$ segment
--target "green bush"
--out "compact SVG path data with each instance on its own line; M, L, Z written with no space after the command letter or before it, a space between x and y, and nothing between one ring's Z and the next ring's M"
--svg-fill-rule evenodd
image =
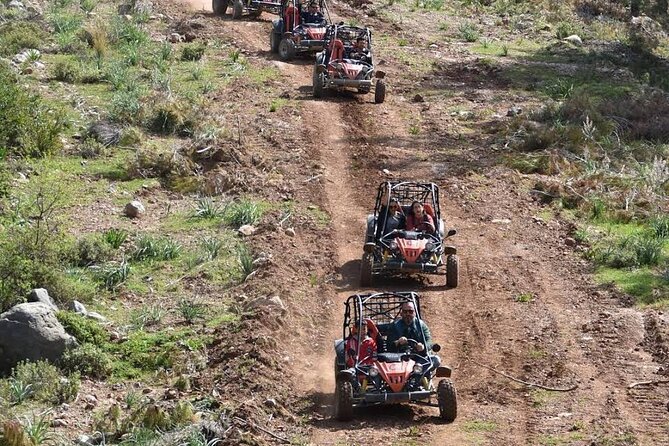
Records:
M112 98L110 106L110 118L114 121L122 123L127 123L131 124L141 122L142 118L143 107L141 101L141 93L136 90L115 92Z
M25 362L18 364L12 373L11 380L31 386L31 398L43 402L53 404L60 404L74 400L78 393L80 385L79 375L74 373L64 377L57 367L51 364L47 361L38 361L36 362Z
M227 204L223 212L225 222L229 225L235 227L239 227L248 224L254 224L258 222L262 216L264 211L262 207L258 202L248 199L241 199Z
M196 124L193 111L188 105L180 101L174 100L168 100L160 102L153 107L152 116L150 119L149 128L157 133L168 134L173 134L188 135L192 134Z
M41 157L56 153L63 147L60 136L65 127L65 123L62 119L62 113L45 105L39 96L30 94L18 84L18 80L12 71L7 65L0 63L0 148L5 148L7 154L23 157Z
M109 340L109 333L97 322L80 314L64 311L59 311L56 315L59 321L63 326L66 332L71 335L81 344L89 344L100 347L106 344Z
M78 258L78 266L88 266L94 264L99 264L110 259L112 252L112 248L100 235L90 235L83 238L78 241L76 247Z
M5 56L12 56L24 49L39 49L45 37L45 33L36 23L24 21L10 21L0 27L0 55Z
M181 59L185 61L197 61L201 59L204 55L206 47L202 44L191 44L184 46L182 52Z
M82 75L81 70L79 64L73 61L68 59L69 60L61 60L57 61L53 67L52 72L52 77L57 80L68 83L74 83L78 81Z
M151 260L157 260L157 261L174 259L180 255L182 248L180 244L171 238L163 237L156 237L149 235L144 235L138 239L136 249L132 255L132 259L136 261Z
M113 364L112 357L106 352L95 345L86 343L76 348L67 350L64 354L61 360L61 366L66 370L73 373L76 372L82 375L103 379L109 376L113 369Z

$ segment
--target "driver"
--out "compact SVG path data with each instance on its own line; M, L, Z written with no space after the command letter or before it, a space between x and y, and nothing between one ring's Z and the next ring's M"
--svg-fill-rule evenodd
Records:
M369 51L367 47L367 40L363 37L358 37L352 47L350 48L348 56L349 59L362 60L368 59L369 55Z
M414 201L411 206L411 211L406 220L406 229L409 231L422 231L431 234L435 234L435 225L431 216L425 212L423 204L418 201Z
M412 339L418 342L415 348L416 352L421 353L432 348L432 340L430 331L426 323L416 318L416 312L413 302L405 302L401 307L401 318L391 323L380 325L379 330L388 334L388 345L393 345L398 349L408 344L407 339ZM420 342L424 340L426 345Z
M321 11L320 13L318 2L314 1L310 1L307 12L302 12L302 22L306 24L322 24L324 21L324 17Z
M396 198L391 198L388 209L388 214L385 222L384 235L389 233L396 229L404 229L406 226L406 219L403 212L402 208L399 202Z

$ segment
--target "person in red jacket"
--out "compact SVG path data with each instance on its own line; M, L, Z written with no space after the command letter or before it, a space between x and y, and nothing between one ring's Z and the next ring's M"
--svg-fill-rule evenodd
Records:
M347 367L353 367L358 360L361 365L370 365L374 362L374 357L377 351L377 347L376 340L379 333L377 328L373 321L367 318L365 322L367 330L358 349L358 343L357 326L352 326L345 345L346 363Z
M432 217L426 213L423 204L418 201L414 201L411 206L411 212L406 219L406 231L419 231L426 232L430 234L435 234L435 225Z

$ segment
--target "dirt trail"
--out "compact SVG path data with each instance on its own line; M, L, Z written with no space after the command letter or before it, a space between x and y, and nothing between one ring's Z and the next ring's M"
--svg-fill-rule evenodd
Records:
M298 371L305 399L311 401L317 416L312 418L312 444L403 444L413 441L437 445L489 444L506 445L541 444L617 444L668 445L666 402L669 397L668 386L625 390L630 382L651 378L661 364L654 356L646 321L638 310L626 308L613 292L593 285L586 263L563 243L570 226L558 220L535 219L538 208L527 194L521 178L495 168L484 168L486 153L475 154L484 161L477 166L464 156L441 160L415 158L414 148L427 149L431 141L408 140L402 116L407 106L391 90L387 104L372 105L369 98L335 97L315 102L310 96L311 64L304 60L289 64L276 61L292 97L303 100L300 113L306 144L311 144L315 160L325 167L321 180L323 200L331 219L336 278L327 296L313 296L328 302L324 306L327 316L319 323L317 349L305 341L305 361ZM392 406L361 411L357 419L344 425L331 419L333 340L341 336L342 302L358 291L358 273L365 217L373 203L375 188L383 178L379 167L402 173L402 177L433 181L441 185L446 225L460 231L454 240L461 253L461 285L456 289L443 288L443 277L425 283L418 281L383 281L374 290L414 290L421 293L423 313L442 349L442 361L454 367L454 380L459 393L459 417L454 424L440 424L435 408ZM224 20L224 25L248 51L260 57L269 57L266 34L270 15L256 22ZM475 362L497 367L520 378L557 387L580 386L575 392L557 393L529 389L478 366ZM221 26L220 18L206 16L212 27ZM190 0L195 9L210 8L199 0ZM461 141L446 149L464 151ZM485 173L472 174L477 167ZM466 172L456 177L450 172Z

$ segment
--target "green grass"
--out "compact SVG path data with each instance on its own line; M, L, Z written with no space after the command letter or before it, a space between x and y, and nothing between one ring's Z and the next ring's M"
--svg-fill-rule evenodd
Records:
M633 269L633 270L604 267L599 267L595 275L595 280L600 283L613 283L623 291L635 297L638 304L642 306L649 306L661 308L666 308L669 304L669 281L661 277L660 273L650 268Z
M478 432L492 432L497 429L497 425L495 422L484 420L470 420L462 423L461 428L463 431L471 433Z

